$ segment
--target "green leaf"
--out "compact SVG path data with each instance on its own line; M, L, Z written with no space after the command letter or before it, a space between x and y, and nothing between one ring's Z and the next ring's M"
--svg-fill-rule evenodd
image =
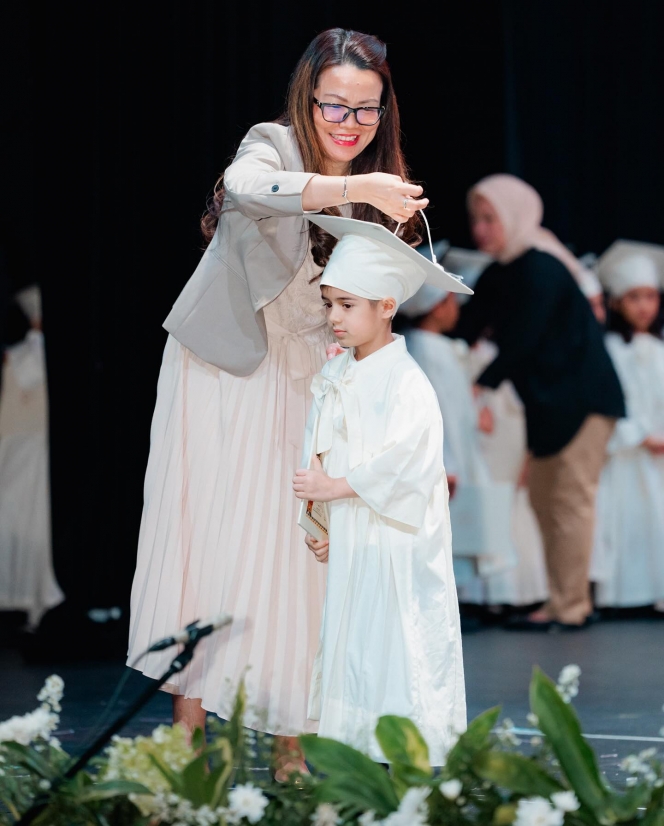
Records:
M641 822L641 826L664 826L664 788L660 788L655 790L647 807L647 810Z
M631 788L623 794L612 792L609 795L609 808L615 815L619 821L631 820L636 817L640 808L647 806L651 799L652 793L652 789L647 784L643 783Z
M173 771L168 767L158 758L153 753L148 753L148 757L153 764L166 780L169 784L173 792L182 796L183 794L183 784L181 775Z
M341 774L332 778L328 778L322 781L315 791L316 801L321 802L329 802L341 807L351 805L362 811L373 810L378 817L384 818L398 807L398 799L395 790L390 786L394 800L390 804L383 793L370 784L366 783L363 778L352 774ZM381 769L384 773L387 778L387 771Z
M208 760L207 755L203 754L194 759L181 772L183 796L190 800L197 808L208 803L208 790L206 782Z
M430 776L431 772L428 747L423 737L413 722L406 718L392 715L380 717L376 729L376 736L383 752L390 763L413 767Z
M333 740L312 735L301 735L299 741L307 759L320 772L329 777L322 782L320 790L321 798L333 802L354 804L364 809L373 809L381 818L398 808L398 798L387 772L367 756L346 745Z
M547 798L553 793L563 790L562 786L534 762L530 759L520 755L496 751L484 751L477 754L473 760L472 767L478 776L512 792L529 796L539 796Z
M446 764L446 775L456 777L471 764L476 754L482 750L488 747L488 739L501 711L500 707L495 707L484 712L474 719L448 754Z
M232 714L224 733L230 743L234 753L238 750L243 738L243 723L246 704L246 692L244 683L241 679L236 696Z
M193 750L197 752L203 749L205 745L205 733L202 728L196 727L193 732L191 741Z
M215 809L222 804L222 800L228 779L232 770L232 762L226 764L222 764L210 770L209 774L206 780L206 795L210 808Z
M128 796L129 794L150 795L154 793L142 784L130 781L118 780L97 783L83 790L77 795L77 799L81 801L88 801L109 799L118 796Z
M26 746L13 742L8 742L3 744L4 749L9 753L9 762L15 762L33 771L41 777L50 780L55 776L56 770L37 752L32 747Z
M561 698L554 683L537 666L534 670L530 688L530 702L533 713L537 715L540 729L550 743L562 769L580 801L589 808L601 823L608 822L609 791L605 782L601 776L594 752L583 737L579 721L572 707Z

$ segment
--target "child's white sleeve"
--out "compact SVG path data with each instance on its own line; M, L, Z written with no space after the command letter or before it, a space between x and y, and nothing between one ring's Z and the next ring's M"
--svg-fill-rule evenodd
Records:
M389 419L383 448L368 460L353 468L347 476L348 483L362 500L380 515L419 529L423 524L427 507L436 484L442 477L442 423L437 401L433 393L407 392L412 388L403 388L388 413Z

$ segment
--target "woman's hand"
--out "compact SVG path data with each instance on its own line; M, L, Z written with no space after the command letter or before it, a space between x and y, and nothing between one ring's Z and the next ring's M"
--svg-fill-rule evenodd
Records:
M317 560L322 563L327 563L329 558L329 540L317 540L311 534L306 534L305 539L305 543L309 549L315 556Z
M421 186L407 183L402 180L400 176L386 173L375 172L347 177L348 201L355 202L369 203L391 218L399 223L404 223L410 219L416 211L423 209L428 205L429 199L420 197L423 191Z

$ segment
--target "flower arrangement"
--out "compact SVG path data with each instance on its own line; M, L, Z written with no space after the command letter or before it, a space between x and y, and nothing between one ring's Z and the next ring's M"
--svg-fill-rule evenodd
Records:
M64 686L57 676L50 677L38 698L41 704L34 712L0 723L0 825L15 824L40 794L45 806L34 823L42 826L242 826L249 824L292 826L427 826L615 826L664 826L664 768L652 749L630 756L621 765L627 776L623 789L611 786L600 772L596 756L584 738L571 702L578 691L580 670L571 664L562 671L557 685L536 668L530 685L531 723L539 732L524 745L515 734L510 720L499 721L500 708L490 709L472 721L448 754L445 766L434 770L429 763L427 744L411 720L388 715L379 720L375 734L389 763L388 771L348 745L313 735L301 735L300 742L313 771L310 776L293 775L289 784L259 778L254 766L269 762L270 745L267 737L242 728L246 699L241 685L230 721L212 721L209 743L198 730L190 742L181 727L158 726L149 737L116 738L94 765L63 784L57 781L71 761L54 737Z

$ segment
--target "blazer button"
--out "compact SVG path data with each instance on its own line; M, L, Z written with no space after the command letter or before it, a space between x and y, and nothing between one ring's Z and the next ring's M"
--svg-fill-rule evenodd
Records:
M271 187L271 191L274 193L278 192L279 190L279 185L275 184Z

